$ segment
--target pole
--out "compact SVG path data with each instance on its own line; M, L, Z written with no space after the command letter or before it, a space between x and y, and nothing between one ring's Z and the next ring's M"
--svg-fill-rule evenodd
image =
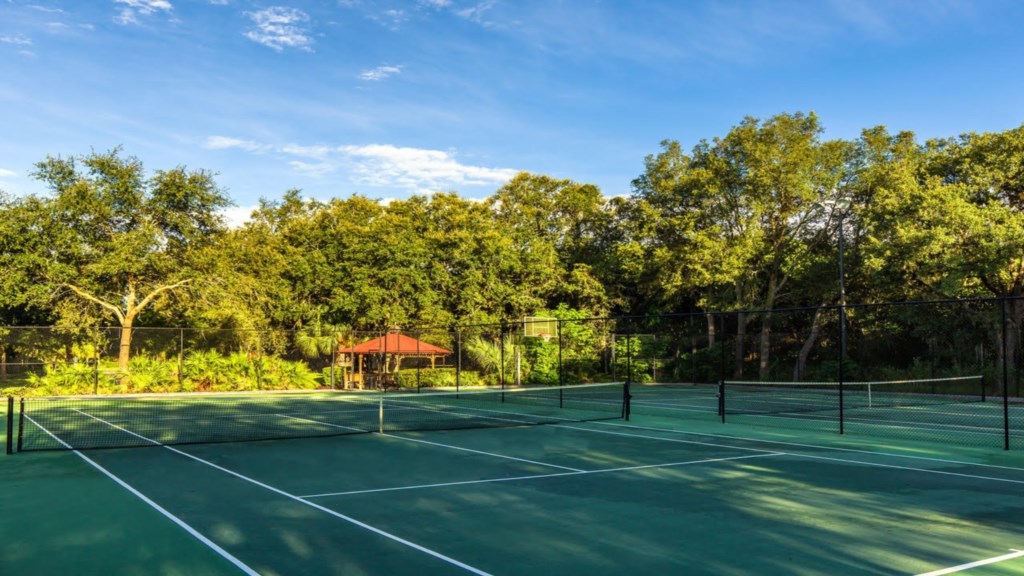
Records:
M6 435L6 453L9 455L13 453L13 425L14 403L14 396L8 396L7 401Z
M1010 450L1009 418L1009 401L1008 390L1009 386L1008 373L1008 363L1007 328L1006 299L1002 298L1000 301L1002 328L1002 361L1003 401L1004 435L1004 450Z
M839 386L839 433L844 434L845 417L844 412L844 368L847 344L846 339L846 308L845 289L844 256L845 247L844 240L844 214L840 213L838 224L839 224L839 285L840 307L840 359L838 372Z

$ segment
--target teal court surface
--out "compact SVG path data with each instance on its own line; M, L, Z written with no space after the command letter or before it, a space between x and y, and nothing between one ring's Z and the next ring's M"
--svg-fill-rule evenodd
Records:
M221 402L218 408L116 406L104 403L42 406L21 423L24 451L0 458L0 551L4 574L452 574L537 575L552 574L680 574L693 575L1024 574L1024 450L956 445L919 436L843 435L810 426L719 421L713 394L659 390L636 390L630 420L619 419L614 394L589 399L610 409L575 406L559 396L559 411L514 402L508 415L497 416L502 405L475 407L502 424L491 428L453 429L384 416L386 405L343 396L298 401L288 396L238 407L236 401ZM325 426L310 437L260 440L243 432L273 423L302 437L303 426ZM128 444L137 447L31 451L70 440L83 447ZM415 412L449 412L448 404L427 400ZM244 421L237 430L224 431L225 419ZM228 439L232 435L253 441L188 444ZM163 417L178 423L165 429L153 423ZM530 425L515 421L521 411L531 414ZM64 415L84 418L62 423Z

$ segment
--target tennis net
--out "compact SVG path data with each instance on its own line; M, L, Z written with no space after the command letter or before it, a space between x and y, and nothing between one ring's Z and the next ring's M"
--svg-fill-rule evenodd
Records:
M17 411L17 451L108 448L264 440L366 433L518 426L622 418L627 415L627 391L623 383L555 387L476 390L451 393L343 393L185 394L69 397L28 397L20 399Z
M880 408L890 408L980 402L985 400L984 383L981 375L943 378L893 381L855 382L786 382L724 381L720 388L720 410L727 414L771 414L782 415L792 413L840 411L840 391L842 391L842 410Z

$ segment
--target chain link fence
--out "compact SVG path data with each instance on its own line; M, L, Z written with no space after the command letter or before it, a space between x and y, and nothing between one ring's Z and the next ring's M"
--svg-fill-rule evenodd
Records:
M360 331L311 328L296 331L235 329L67 327L0 327L0 389L9 396L280 390L390 390L419 391L571 385L604 382L631 382L632 414L669 418L748 423L842 433L944 441L983 446L1024 446L1024 404L1021 369L1024 298L809 307L796 309L588 319L544 319L534 326L521 322L461 327L457 329L418 328L402 331Z

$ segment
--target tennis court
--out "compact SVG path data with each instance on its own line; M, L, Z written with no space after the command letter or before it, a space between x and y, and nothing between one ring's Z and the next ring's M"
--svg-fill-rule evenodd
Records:
M842 436L821 430L720 421L714 393L694 387L637 388L629 420L621 419L620 386L541 391L492 391L486 395L423 394L421 399L347 394L261 397L158 407L114 400L37 405L21 423L22 452L0 459L0 518L4 528L0 546L8 573L201 574L946 574L1024 574L1024 453L937 442ZM68 440L83 446L135 445L148 447L52 450ZM252 441L206 443L241 438Z

